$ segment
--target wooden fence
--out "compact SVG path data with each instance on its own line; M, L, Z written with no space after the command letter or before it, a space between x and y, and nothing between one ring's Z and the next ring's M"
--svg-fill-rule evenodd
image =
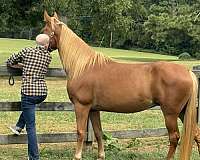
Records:
M113 137L121 139L136 138L148 137L152 137L167 136L168 134L166 128L157 128L159 129L154 129L134 130L112 131L105 131L108 133L112 134ZM71 133L67 132L69 133L38 134L38 142L41 143L51 143L72 142L76 142L77 138L77 134L74 132ZM36 110L39 111L74 111L74 109L72 103L68 102L44 102L40 104L38 104ZM5 144L22 144L27 143L27 139L25 134L19 135L21 136L7 135L2 135L0 132L0 144L4 145ZM0 111L4 112L9 111L20 111L20 102L0 102ZM0 77L13 75L14 76L21 76L21 71L18 69L8 69L8 68L4 66L0 66ZM85 140L87 142L85 143L91 145L94 140L94 138L92 126L90 120L88 121L86 138ZM48 71L47 76L54 77L62 77L66 76L65 72L61 69L57 68L50 68ZM193 70L195 74L199 77L200 77L200 66L196 66ZM156 110L160 108L158 106L153 108L152 109ZM198 111L198 118L200 115ZM197 119L200 120L199 118Z

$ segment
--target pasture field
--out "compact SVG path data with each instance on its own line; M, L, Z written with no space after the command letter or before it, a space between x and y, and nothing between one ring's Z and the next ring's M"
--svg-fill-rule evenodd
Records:
M133 144L134 140L126 141L120 141L119 143L121 144L122 150L118 151L119 150L106 151L106 160L164 160L166 156L167 152L166 147L168 143L168 142L167 138L147 138L139 139L134 143L134 147L130 147L127 145ZM68 144L64 143L64 144L39 144L41 160L72 160L73 154L74 154L76 145L73 143ZM26 156L26 152L27 148L26 145L12 145L8 146L0 146L1 153L0 158L0 160L27 160ZM95 144L92 150L85 150L83 153L83 160L93 160L97 159L97 155L96 144ZM193 152L191 160L198 160L199 156L196 150ZM174 160L179 160L179 159L176 154Z
M192 66L197 65L198 65L200 61L195 60L185 61L179 61L177 57L176 56L164 55L157 54L148 52L143 52L128 50L114 49L106 48L102 48L94 47L95 50L99 52L102 52L106 55L119 61L128 62L143 62L162 61L172 61L175 63L183 64L189 68L192 68ZM10 53L16 53L19 51L24 47L28 47L35 46L35 42L30 40L16 39L10 39L0 38L0 65L4 64L5 60L12 54ZM61 67L61 65L57 51L56 51L52 53L53 60L50 65L50 67Z
M114 149L110 151L106 151L107 160L159 160L164 159L167 153L168 145L168 137L160 137L158 138L143 138L124 140L119 140L119 144L122 149L119 151ZM163 117L160 111L145 111L140 113L128 114L119 114L102 112L101 115L103 130L123 130L134 129L157 128L165 127ZM76 130L75 116L73 112L37 112L37 133L70 132ZM176 56L161 55L157 54L142 52L116 49L102 48L95 48L93 49L104 53L110 57L126 63L129 62L135 62L139 63L144 62L160 61L164 60L171 61L185 65L189 68L200 63L200 61L179 61ZM75 143L63 143L59 144L40 144L41 160L71 160L74 153ZM0 65L3 65L6 60L13 52L17 53L21 48L29 46L35 46L34 41L10 39L0 39ZM47 78L47 82L49 93L46 101L68 101L68 98L66 90L66 78ZM8 77L0 77L0 89L1 87L0 98L0 102L15 101L20 101L20 83L21 85L20 77L15 77L16 83L14 86L8 86ZM27 145L0 145L0 160L26 160ZM19 115L19 112L0 112L0 134L11 134L7 127L8 126L15 123ZM97 154L96 144L94 144L93 150L88 150L83 153L83 160L91 160L95 159ZM50 67L62 67L60 62L58 53L53 51L52 55L53 59ZM195 160L199 159L197 152L196 145L194 145L195 148L193 152L192 159ZM179 124L181 126L180 121Z

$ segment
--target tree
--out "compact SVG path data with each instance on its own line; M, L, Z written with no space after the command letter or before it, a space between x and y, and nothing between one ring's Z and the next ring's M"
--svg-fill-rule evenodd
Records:
M198 38L195 38L195 36L199 35L199 26L195 20L194 22L196 13L192 6L191 6L187 4L181 5L183 4L174 3L174 1L168 2L166 1L159 5L152 5L150 9L151 13L148 18L148 19L145 23L146 34L147 33L151 35L151 39L153 40L155 44L156 50L161 50L166 51L171 54L175 54L177 55L185 51L193 54L198 49L192 48L194 39L196 43L200 42Z
M132 21L131 17L128 13L128 12L131 7L131 1L129 0L123 1L125 0L112 0L108 1L104 0L92 0L90 6L90 14L92 17L92 23L91 21L92 29L92 34L95 35L94 40L97 44L101 44L100 43L104 36L104 38L103 45L108 46L109 46L111 37L111 34L113 37L113 42L114 46L120 46L125 40L128 32L131 26Z
M21 31L35 28L37 35L44 25L43 18L43 13L45 8L51 16L55 10L60 16L62 21L68 25L72 30L87 42L93 45L108 47L110 46L124 48L131 48L136 47L160 51L164 51L170 54L178 54L184 52L188 52L194 56L196 52L199 53L200 45L200 0L173 0L169 1L149 0L58 0L60 1L54 0L0 0L0 35L18 38Z

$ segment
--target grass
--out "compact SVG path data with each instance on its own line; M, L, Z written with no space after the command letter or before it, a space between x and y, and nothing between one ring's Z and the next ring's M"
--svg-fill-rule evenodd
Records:
M51 102L56 101L64 101L68 100L68 97L66 87L66 79L62 78L47 78L47 82L48 90L49 93L47 99L45 100ZM0 95L0 99L2 102L13 101L20 101L20 96L21 78L19 77L15 77L15 85L12 86L8 85L8 77L4 77L0 79L2 80L1 81L0 86L1 88L5 88L1 91Z
M121 60L138 61L142 61L140 62L149 61L156 61L160 60L175 61L179 59L175 56L163 55L153 53L143 52L128 50L117 49L109 48L99 48L95 47L94 49L97 51L102 52L108 56L112 58Z
M150 128L161 128L165 127L164 122L164 120L161 111L157 110L159 111L146 111L138 113L127 114L102 112L101 115L102 125L104 130L117 130L143 129ZM72 131L76 131L76 125L75 116L74 112L54 112L48 111L50 112L44 111L46 112L37 112L36 114L37 124L37 132L40 133L66 132ZM10 130L6 127L16 122L18 117L20 113L18 112L1 112L0 115L1 116L0 121L0 134L10 134Z
M124 150L119 152L120 151L107 151L106 154L107 160L114 160L112 159L119 160L144 160L148 160L152 159L156 160L160 160L164 159L166 153L167 152L160 149L156 149L152 152L153 151L149 152L151 153L145 152L145 149L137 148L139 149L131 149L131 151ZM72 159L67 157L73 157L74 149L75 149L75 145L71 144L72 145L63 144L57 145L59 144L49 144L47 145L44 144L40 145L41 150L40 155L42 160L70 160ZM2 160L10 160L15 158L11 155L14 155L21 160L25 160L26 154L26 146L24 145L14 145L9 149L11 150L6 150L2 147L0 146L1 152L2 150L2 157L6 157L7 158L2 158ZM97 154L95 149L91 150L89 150L84 152L83 156L83 160L92 160L97 159ZM132 150L136 150L133 153Z
M136 140L123 140L119 142L121 145L123 149L119 151L117 150L106 151L106 160L161 160L165 159L167 153L167 149L166 146L168 143L168 141L166 137L161 137L163 138L149 138L137 139L137 143L132 147L126 148L130 145L129 144ZM74 144L76 143L65 144L67 143L63 143L59 144L39 144L41 160L71 160L74 154L76 145ZM0 146L1 153L0 158L2 160L26 160L27 145L11 145L8 151L7 146ZM97 151L96 149L97 147L96 142L91 149L83 151L83 160L92 160L97 159ZM199 156L195 148L194 147L192 156L191 160L198 160ZM177 160L180 158L176 155L173 160Z
M115 160L138 160L156 160L163 159L166 157L168 145L168 138L164 137L163 137L153 139L151 138L137 139L136 143L135 140L121 140L118 142L122 145L123 151L106 151L107 160L117 159ZM160 111L146 111L132 114L121 114L102 112L101 115L103 130L122 130L135 129L156 128L165 127L163 117ZM176 56L162 55L151 53L116 49L104 48L93 48L96 50L103 53L112 58L127 63L127 62L136 63L167 60L182 64L190 68L195 65L199 64L200 61L179 61ZM75 116L73 112L37 112L37 133L67 132L76 130ZM59 144L40 144L41 158L43 160L51 160L72 159L75 147L75 143L63 143ZM0 39L0 65L3 65L7 58L14 52L16 53L24 47L31 46L35 46L34 41L10 39ZM47 82L49 93L46 101L68 101L68 96L66 90L66 79L62 78L47 78ZM16 83L14 86L8 86L8 77L1 77L0 84L1 91L0 94L0 100L4 102L9 101L20 101L20 86L21 84L20 77L15 77ZM0 156L0 160L26 159L27 145L9 145L5 146L1 145L0 148L1 152ZM0 134L10 134L10 132L6 127L16 122L20 112L0 112ZM84 152L83 160L91 160L95 159L97 150L95 145L93 150ZM60 62L58 53L56 51L52 53L53 60L49 67L62 67ZM194 150L193 157L194 160L198 159L198 155L196 150ZM131 143L135 144L129 148L126 146Z
M22 48L27 47L33 47L35 46L35 42L31 40L18 39L16 40L17 39L12 39L0 38L0 65L6 64L5 63L5 62L9 56L13 53L18 53ZM53 52L52 55L52 63L49 65L52 67L61 67L61 63L59 59L59 56L57 52Z

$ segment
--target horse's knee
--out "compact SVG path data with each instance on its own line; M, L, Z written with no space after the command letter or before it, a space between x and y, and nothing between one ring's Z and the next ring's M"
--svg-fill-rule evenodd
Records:
M95 133L95 135L97 142L102 141L102 134L98 133Z
M83 141L85 136L85 131L81 130L79 131L78 129L77 133L78 137L78 140Z

